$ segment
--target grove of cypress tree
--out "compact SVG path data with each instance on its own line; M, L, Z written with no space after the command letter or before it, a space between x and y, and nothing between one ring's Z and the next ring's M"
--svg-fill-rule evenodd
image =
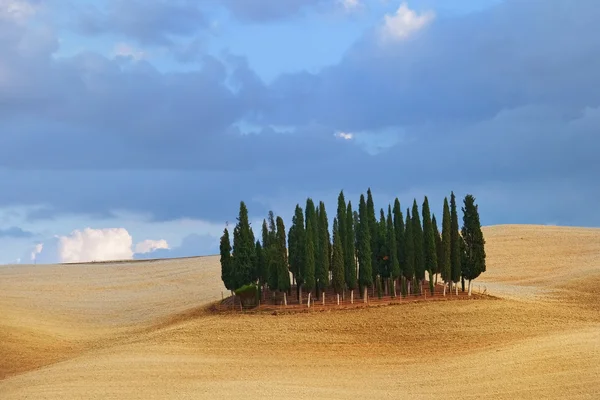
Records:
M462 237L464 240L464 255L465 259L463 265L463 275L468 281L468 294L471 295L472 289L472 280L477 278L480 274L486 271L486 264L485 241L481 228L478 206L476 205L474 196L467 194L464 200L463 215Z
M369 286L373 284L372 269L372 259L371 242L369 222L369 215L367 211L367 207L364 196L362 194L360 198L359 209L358 240L358 247L359 283L363 291L363 301L367 302L367 290Z
M231 246L228 229L226 227L222 236L220 239L220 252L221 274L222 280L226 288L231 291L236 289L233 283L232 278L232 267Z
M446 284L450 284L450 291L452 288L452 275L451 270L452 261L451 223L451 219L450 210L447 197L444 200L443 210L442 233L442 249L441 253L442 255L440 265L440 270L441 276L445 283ZM445 287L444 289L444 295L445 293Z
M254 236L250 226L247 207L243 201L240 204L239 215L237 219L237 223L234 229L233 238L233 248L232 255L233 259L232 266L232 284L236 289L252 282L253 271L255 262L255 245Z
M388 205L388 212L386 226L387 224L387 237L388 241L389 257L390 273L392 289L391 290L393 297L397 296L396 288L397 286L397 281L401 273L397 253L397 242L395 233L395 229L392 217L391 207Z
M277 228L276 232L277 242L277 257L278 261L277 266L277 289L284 293L284 302L287 306L286 292L290 290L290 281L288 261L288 255L286 243L286 235L284 223L282 218L278 216L276 220L276 224Z
M354 221L354 214L351 203L349 200L346 212L346 223L345 227L346 231L346 237L345 235L346 245L344 251L344 258L345 280L348 289L351 290L351 302L353 302L353 292L357 285L357 275L356 252L355 242L356 240L356 235L355 230L357 226Z
M442 238L439 230L438 225L435 215L436 214L432 214L432 223L436 248L437 267L434 272L435 276L435 282L437 285L437 276L440 272L441 266L442 261L443 263L443 255Z
M427 196L425 196L422 208L423 222L423 235L424 257L425 267L428 272L430 291L433 296L434 293L434 273L437 269L437 255L435 235L431 218L431 214Z
M405 251L405 265L403 271L405 281L407 281L409 286L407 294L411 294L410 286L410 282L414 279L415 269L414 265L415 263L415 246L413 232L413 225L409 208L406 211L405 236L404 234L405 243L404 247ZM403 287L403 292L405 289Z
M337 296L337 303L339 306L339 298L345 287L344 266L344 258L342 248L342 243L339 225L336 217L333 224L333 245L332 268L332 286Z
M412 224L415 256L414 257L415 278L419 283L419 293L422 293L422 283L425 277L425 261L424 257L423 234L423 230L420 219L418 207L416 199L413 201L412 216Z
M322 200L319 204L318 221L319 242L320 244L318 248L319 252L317 259L316 270L315 275L319 290L324 291L329 284L329 276L331 256L330 255L330 235L328 227L328 219L324 203Z
M456 201L455 196L453 192L451 192L450 208L451 218L451 228L450 232L451 238L451 278L452 282L456 285L460 281L461 273L460 237L459 232L458 216L456 206ZM456 292L458 292L458 288L456 286Z
M315 257L313 219L312 217L307 218L306 236L305 244L306 250L305 249L306 259L306 267L304 277L304 283L303 287L307 290L308 294L308 305L310 308L311 292L315 286Z

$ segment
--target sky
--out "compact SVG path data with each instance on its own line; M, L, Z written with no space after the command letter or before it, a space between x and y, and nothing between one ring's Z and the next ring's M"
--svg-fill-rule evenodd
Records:
M469 192L476 197L483 225L522 223L600 227L600 156L600 9L597 0L187 0L0 0L0 263L45 263L215 254L225 224L234 225L241 199L246 202L256 234L269 209L282 216L289 226L296 203L304 204L307 197L324 201L332 219L340 189L356 204L361 193L371 187L377 207L385 207L398 196L404 209L427 195L434 213L440 215L444 197L454 190L459 199Z

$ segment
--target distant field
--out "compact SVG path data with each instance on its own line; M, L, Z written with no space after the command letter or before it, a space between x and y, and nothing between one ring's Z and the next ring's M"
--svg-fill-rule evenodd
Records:
M415 303L369 309L287 315L217 315L206 313L203 306L222 297L219 256L170 260L42 266L12 266L0 268L0 399L96 399L233 398L308 398L312 399L391 398L432 399L597 398L600 394L600 229L569 228L542 226L496 226L484 228L489 270L475 282L502 300Z

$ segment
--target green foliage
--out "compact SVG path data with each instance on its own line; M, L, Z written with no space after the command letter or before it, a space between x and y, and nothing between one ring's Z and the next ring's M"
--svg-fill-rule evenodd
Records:
M394 202L393 214L394 218L394 227L396 240L397 244L396 246L398 262L400 267L400 272L402 273L405 267L406 260L405 259L405 238L404 240L405 232L404 218L403 216L398 198L396 198Z
M356 241L356 235L355 230L357 227L354 220L354 215L351 202L349 200L345 216L346 220L345 228L346 230L344 254L344 259L345 281L348 288L352 290L357 287L357 274L356 253L356 249L355 245ZM341 229L341 225L339 225L339 229Z
M304 276L306 267L305 263L306 255L305 250L306 230L304 224L304 216L302 208L298 205L296 205L295 213L292 222L288 237L289 255L289 259L290 269L295 278L297 285L301 285L304 281Z
M388 207L388 212L386 226L387 224L387 235L389 255L390 277L394 280L398 279L401 273L398 259L397 244L395 229L392 217L391 207Z
M318 220L319 245L318 249L319 253L317 257L317 262L315 266L316 270L315 274L318 286L320 290L324 290L329 284L329 276L331 256L330 253L330 236L328 226L328 220L324 202L320 201L319 205Z
M254 235L250 226L247 207L243 201L240 204L239 215L237 219L237 223L234 229L233 238L233 249L232 254L233 258L232 267L232 282L233 287L239 287L253 282L255 262L255 244Z
M242 286L234 291L235 295L240 297L241 304L245 306L258 304L259 294L258 286L255 284L248 284Z
M452 242L451 241L451 217L447 197L444 200L443 212L442 233L442 247L441 254L442 254L440 266L440 271L442 279L447 283L452 280L451 267Z
M228 290L232 290L235 288L232 273L232 267L231 246L228 229L226 227L222 236L220 240L220 252L221 274L222 280L225 286Z
M347 239L347 227L346 229L347 221L347 206L344 194L342 189L338 197L337 212L336 217L338 225L338 230L339 240L341 244L342 255L344 271L344 276L346 275L345 271L346 265ZM333 272L333 246L332 249L332 262L331 269Z
M366 219L369 233L370 237L371 259L372 282L375 282L376 275L379 275L379 264L377 259L379 252L379 231L378 224L375 213L374 203L370 187L367 191L366 214Z
M464 240L464 263L462 263L464 278L470 280L476 279L482 273L486 271L486 264L485 241L481 228L480 220L478 211L478 207L475 203L475 198L469 194L464 198L463 217L462 237Z
M431 293L433 294L433 275L437 268L437 256L435 236L427 195L425 196L422 208L423 220L423 235L424 257L425 267L429 274L430 288Z
M461 273L461 265L460 242L458 219L455 196L453 192L451 192L450 208L451 216L451 227L450 231L451 239L451 280L456 283L460 281Z
M387 226L384 211L382 208L380 211L380 219L378 223L377 247L378 253L377 252L378 271L380 276L386 278L390 277L389 260L389 252L387 234Z
M412 214L412 231L414 243L414 260L415 278L419 281L424 280L425 276L425 260L424 255L423 234L423 230L420 219L418 207L416 199L413 201Z
M333 227L333 245L332 268L332 285L335 293L340 294L343 292L345 286L344 267L344 259L342 247L342 239L340 233L340 227L338 223L337 219L335 217ZM344 214L343 216L345 219L346 217Z
M382 282L381 283L382 279L379 275L376 279L376 286L378 298L380 299L383 297Z
M305 245L306 263L306 268L304 276L304 283L303 287L309 291L313 290L315 286L315 255L314 238L313 217L307 218L306 237Z
M415 270L414 264L415 256L415 248L413 232L413 225L409 209L407 209L406 214L405 233L404 238L405 242L404 246L405 252L405 265L403 271L404 277L409 281L414 278Z
M372 260L371 241L369 223L369 218L367 210L367 206L365 200L364 195L361 195L359 206L358 240L358 246L359 280L361 287L368 286L373 283L372 270Z
M436 250L436 257L437 261L436 266L434 273L440 273L441 268L441 264L443 261L443 255L442 238L438 226L435 214L432 214L432 224L435 244Z
M265 282L263 278L265 275L265 256L261 244L258 239L255 244L255 271L257 271L258 279L261 287Z

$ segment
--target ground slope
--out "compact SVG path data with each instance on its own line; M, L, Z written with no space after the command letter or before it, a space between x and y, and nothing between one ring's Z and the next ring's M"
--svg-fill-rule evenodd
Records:
M230 398L244 394L245 398L279 397L286 398L465 398L594 398L600 391L600 261L600 230L533 226L497 226L484 229L487 242L488 270L480 282L492 294L500 294L504 299L408 304L374 309L289 315L205 315L200 304L221 295L218 258L163 261L158 263L56 267L0 268L0 327L3 370L12 375L0 382L1 398L99 398ZM38 354L38 348L54 348L55 359ZM198 285L206 291L201 296L197 290Z

